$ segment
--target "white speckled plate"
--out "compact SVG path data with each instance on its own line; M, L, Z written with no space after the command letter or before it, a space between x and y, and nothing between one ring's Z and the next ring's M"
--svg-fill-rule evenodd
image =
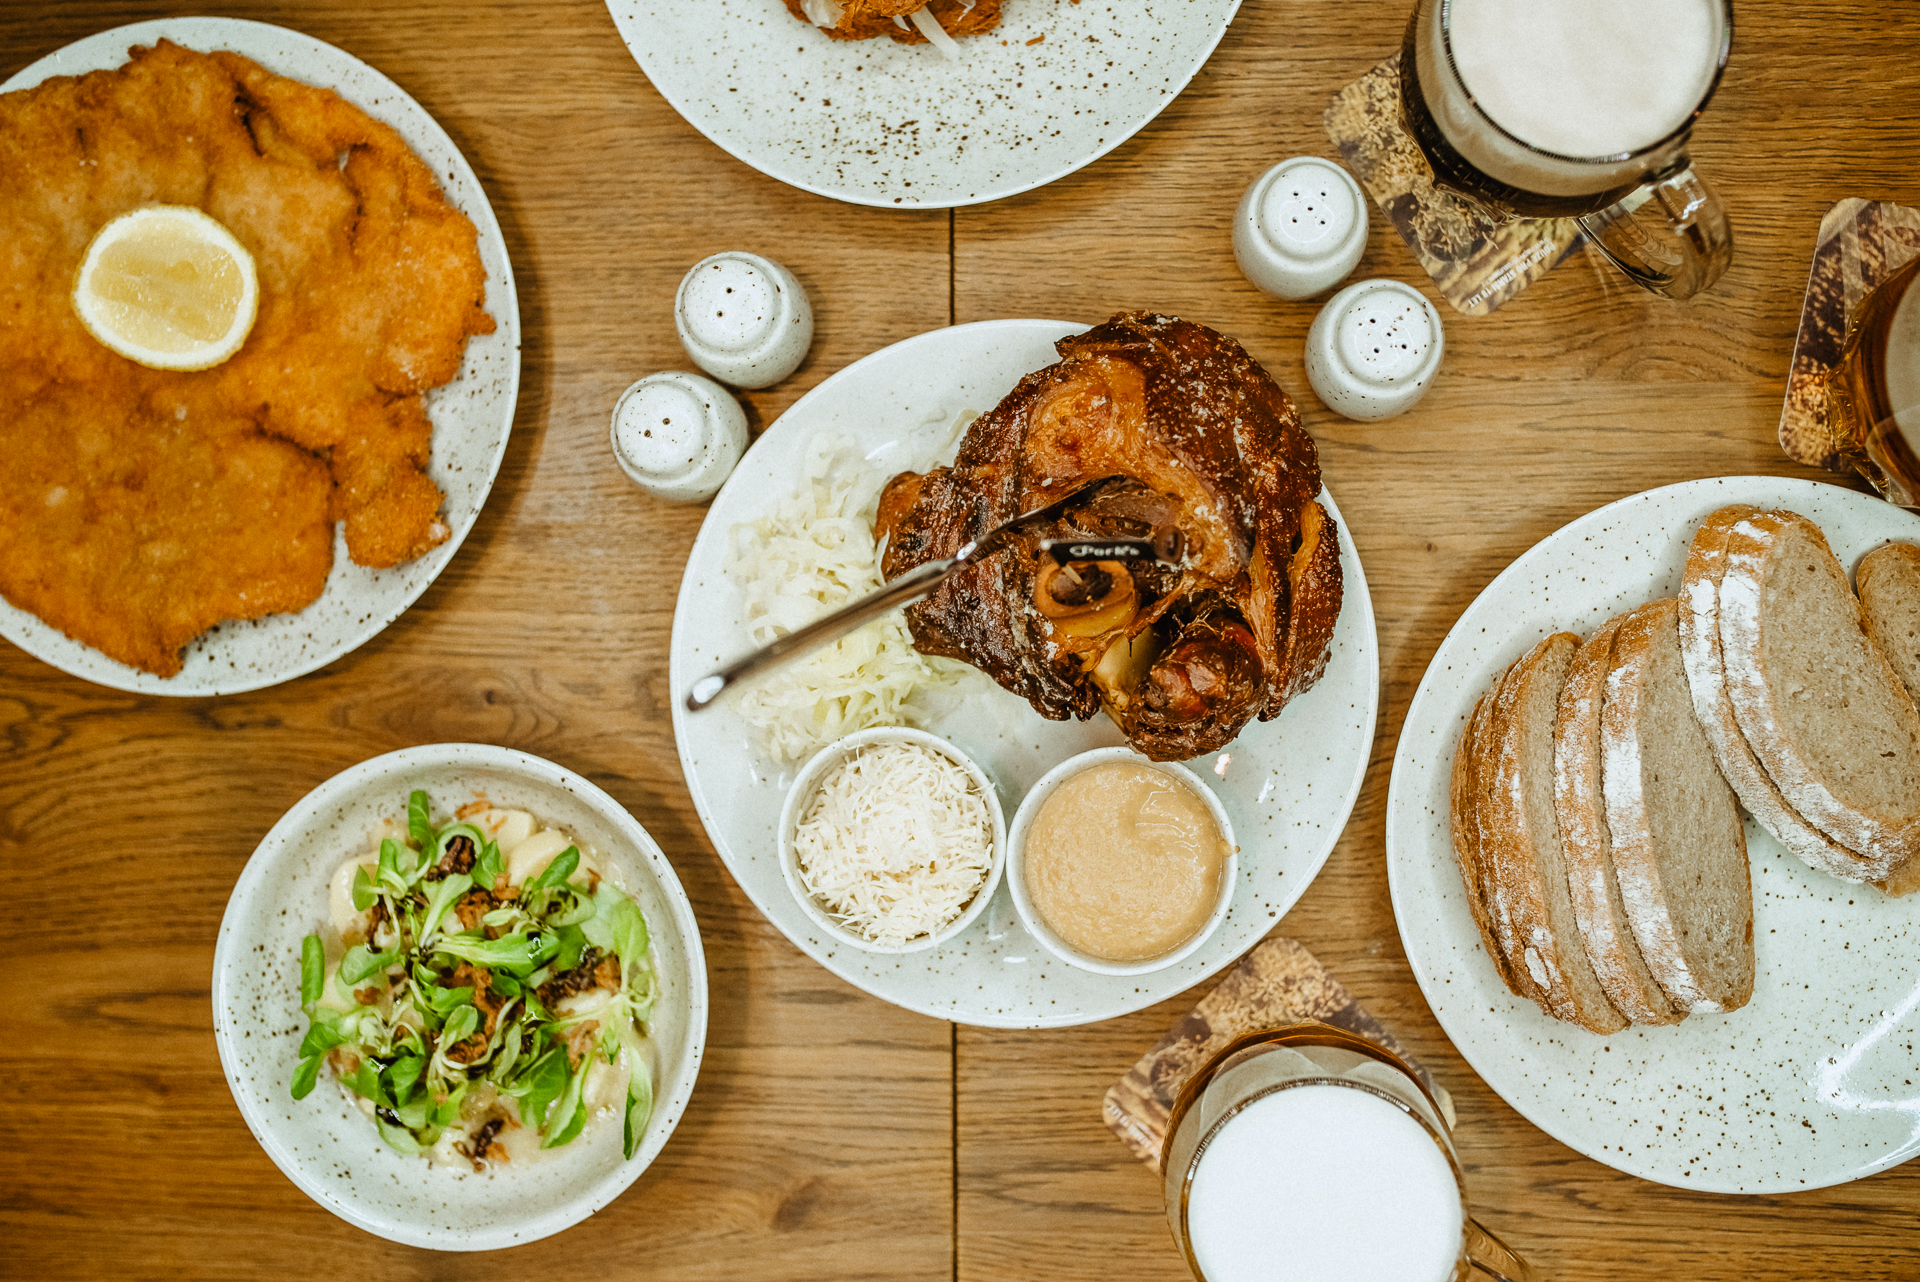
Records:
M1585 634L1624 609L1677 592L1691 535L1709 512L1734 502L1791 508L1818 522L1845 566L1892 537L1920 541L1920 518L1869 496L1828 484L1755 476L1694 481L1631 496L1577 520L1526 552L1480 594L1439 647L1410 706L1391 776L1386 841L1392 901L1409 962L1440 1024L1480 1076L1513 1107L1556 1139L1609 1166L1660 1183L1715 1192L1765 1194L1816 1188L1861 1178L1920 1154L1920 896L1898 900L1815 873L1749 819L1746 830L1754 885L1757 979L1751 1003L1732 1014L1692 1016L1675 1027L1632 1028L1605 1038L1551 1018L1507 991L1481 945L1452 854L1448 825L1449 777L1455 746L1475 700L1505 666L1544 636L1565 629Z
M231 694L275 685L333 662L375 636L413 603L454 556L488 495L511 429L519 382L519 318L512 270L499 226L479 181L449 137L424 109L388 78L346 52L303 34L268 24L228 18L170 18L118 27L77 41L30 65L0 86L0 92L33 87L48 78L122 66L132 45L151 45L163 36L196 51L227 50L242 54L278 74L334 90L370 115L394 128L435 173L447 198L478 228L478 250L487 272L486 307L497 323L494 334L470 338L457 379L425 396L434 431L430 475L447 497L442 513L452 532L444 543L408 564L385 571L353 565L336 527L334 564L322 595L302 612L218 625L187 647L182 672L167 679L121 664L0 599L0 635L65 672L106 686L135 692L181 696Z
M273 1161L302 1191L350 1224L394 1241L447 1251L492 1249L531 1242L570 1226L612 1201L635 1180L664 1146L691 1097L703 1050L708 1009L703 950L693 910L670 864L640 824L606 792L565 768L515 750L480 744L439 744L397 751L363 762L322 783L290 810L263 839L238 879L223 918L214 957L212 1000L216 1041L225 1075L246 1123ZM339 1085L326 1075L304 1100L292 1100L288 1087L306 1025L299 1003L300 941L328 920L328 880L341 863L364 849L384 818L404 819L407 794L416 787L427 790L439 815L482 793L498 804L527 810L601 851L611 876L633 895L648 920L661 994L648 1027L655 1055L655 1106L633 1159L623 1159L618 1117L597 1119L578 1139L537 1165L478 1173L437 1167L389 1148Z
M687 121L730 155L791 186L853 203L892 208L942 208L993 200L1042 186L1099 158L1140 130L1180 93L1209 57L1239 7L1240 0L1006 0L999 28L961 41L961 61L949 61L930 45L899 45L889 38L837 42L791 16L781 0L606 0L620 34L657 90Z
M1222 753L1191 763L1224 803L1241 849L1239 879L1229 914L1210 940L1186 960L1147 975L1109 976L1083 971L1049 954L1018 922L1005 884L978 922L953 940L927 952L882 957L839 944L816 929L786 888L776 828L795 769L777 767L753 747L752 731L724 702L696 715L686 712L683 695L691 682L747 648L738 593L721 571L729 532L793 491L808 445L819 432L843 433L859 444L872 467L890 474L930 447L926 435L943 436L957 411L991 409L1024 374L1055 362L1054 340L1086 327L1045 320L1001 320L933 331L888 347L837 373L795 404L752 447L715 500L690 556L673 621L670 668L675 735L687 784L715 848L756 905L795 944L842 978L886 1000L938 1018L1001 1027L1063 1026L1107 1019L1170 997L1220 971L1268 933L1305 890L1328 856L1353 806L1371 751L1378 695L1378 662L1374 618L1363 571L1344 530L1340 542L1346 594L1325 676L1273 721L1253 724ZM1089 749L1125 742L1105 716L1083 723L1054 723L976 673L960 706L933 728L973 756L999 788L1004 812L1013 815L1027 788L1061 760Z

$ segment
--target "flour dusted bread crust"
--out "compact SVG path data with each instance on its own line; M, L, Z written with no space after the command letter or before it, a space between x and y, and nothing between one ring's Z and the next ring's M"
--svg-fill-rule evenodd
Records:
M1865 857L1851 880L1878 880L1920 851L1920 715L1912 697L1867 631L1859 602L1817 525L1791 512L1766 512L1738 522L1728 535L1727 563L1719 595L1720 632L1729 694L1744 737L1788 804L1832 839Z
M1759 514L1761 510L1745 504L1727 506L1713 513L1695 533L1686 563L1679 618L1681 652L1695 713L1724 775L1746 810L1791 852L1819 871L1854 882L1874 874L1871 863L1817 829L1789 805L1752 751L1737 720L1727 686L1720 634L1719 597L1729 536L1739 523Z
M1868 631L1916 701L1920 701L1920 545L1894 541L1874 550L1861 560L1856 572L1857 589Z
M1492 777L1480 816L1482 847L1494 903L1504 905L1511 917L1519 953L1515 959L1538 990L1550 1013L1600 1033L1616 1032L1629 1022L1607 997L1587 955L1571 901L1554 806L1553 729L1559 694L1580 638L1564 631L1545 638L1523 657L1500 684L1492 719L1492 736L1481 752L1488 754Z
M1906 686L1910 695L1920 704L1920 546L1895 541L1873 551L1862 560L1855 572L1858 592L1868 632ZM1885 892L1898 896L1920 889L1920 858L1911 858L1891 871L1878 885Z
M1462 732L1453 763L1450 784L1450 834L1468 906L1485 949L1507 986L1518 995L1531 995L1518 984L1495 933L1484 891L1478 807L1478 749L1480 737L1484 735L1493 700L1492 690L1479 699Z
M1601 716L1602 792L1622 904L1646 965L1675 1005L1693 1013L1738 1010L1751 996L1754 974L1751 882L1739 809L1695 715L1681 660L1676 599L1641 606L1620 622L1607 675Z
M1569 891L1580 936L1602 989L1623 1015L1637 1024L1675 1024L1682 1017L1647 967L1628 922L1614 869L1602 793L1601 716L1605 683L1620 619L1605 624L1574 653L1558 702L1553 735L1555 816L1559 826Z

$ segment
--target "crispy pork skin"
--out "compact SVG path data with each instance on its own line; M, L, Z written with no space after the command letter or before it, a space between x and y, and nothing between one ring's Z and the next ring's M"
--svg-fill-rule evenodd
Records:
M907 611L920 650L971 662L1050 719L1087 718L1104 708L1140 751L1157 760L1187 759L1225 746L1253 717L1270 718L1322 674L1342 595L1337 526L1315 498L1321 487L1316 451L1288 397L1238 343L1204 326L1152 313L1127 313L1055 345L1061 361L1024 377L1000 404L971 424L953 466L893 477L882 496L876 526L887 542L882 571L890 578L953 552L1001 523L1101 481L1058 522L956 572L937 593ZM1088 563L1063 571L1038 559L1040 538L1162 538L1177 531L1179 565Z

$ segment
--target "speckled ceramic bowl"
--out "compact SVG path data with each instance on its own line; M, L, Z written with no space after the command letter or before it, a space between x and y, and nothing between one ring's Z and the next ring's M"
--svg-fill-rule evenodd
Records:
M637 1178L667 1141L691 1097L704 1045L708 1002L703 952L691 906L670 864L643 828L608 794L569 770L519 751L478 744L442 744L396 751L359 764L316 787L272 828L247 863L230 898L216 946L212 994L215 1034L221 1061L236 1102L257 1140L286 1175L324 1207L365 1231L406 1244L446 1250L492 1249L531 1242L570 1226L607 1204ZM623 1159L620 1125L598 1125L546 1162L524 1169L502 1168L482 1174L436 1167L388 1148L342 1088L326 1076L305 1100L293 1101L287 1089L307 1021L298 1006L300 940L327 921L327 879L342 861L364 848L383 817L404 817L407 793L425 788L439 814L482 794L497 804L526 809L602 851L609 871L634 897L647 919L660 980L660 997L649 1027L655 1054L655 1106L634 1158Z
M1029 933L1050 952L1077 967L1098 974L1122 976L1145 974L1172 966L1196 952L1223 923L1231 907L1238 876L1239 859L1232 824L1221 801L1198 775L1178 763L1153 762L1130 747L1110 747L1079 754L1059 764L1036 782L1019 807L1009 839L1007 880L1016 912ZM1068 943L1049 926L1029 899L1025 874L1026 839L1041 808L1059 785L1086 770L1112 762L1130 762L1148 766L1181 782L1203 802L1229 849L1215 906L1203 926L1179 946L1158 956L1135 962L1118 962L1089 954Z
M779 824L779 851L782 871L792 896L816 927L840 943L874 954L914 953L933 949L965 932L989 905L1000 883L1006 858L1007 828L996 786L975 761L949 741L924 731L905 727L876 727L850 735L820 751L805 763L786 797ZM803 883L795 851L794 830L803 808L823 775L864 746L909 742L930 749L963 767L986 800L992 829L992 854L987 878L957 918L937 933L896 945L879 943L848 929L833 917Z

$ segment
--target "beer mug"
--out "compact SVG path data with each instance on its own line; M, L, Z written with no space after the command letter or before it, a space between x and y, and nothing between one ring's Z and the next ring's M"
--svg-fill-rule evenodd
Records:
M1864 299L1851 322L1840 358L1826 377L1827 423L1834 440L1850 443L1856 464L1886 499L1903 506L1920 508L1920 260L1918 256L1887 278Z
M1431 165L1437 185L1473 200L1497 218L1575 217L1600 251L1639 285L1669 298L1687 298L1713 284L1731 260L1732 234L1718 198L1685 154L1691 126L1710 98L1725 66L1732 30L1731 0L1418 0L1399 59L1403 121Z
M1205 1282L1346 1282L1358 1278L1391 1278L1399 1282L1539 1282L1535 1271L1466 1214L1463 1177L1441 1111L1407 1066L1382 1048L1328 1024L1305 1023L1243 1035L1224 1048L1183 1087L1169 1117L1163 1163L1167 1217L1177 1243L1195 1277Z

